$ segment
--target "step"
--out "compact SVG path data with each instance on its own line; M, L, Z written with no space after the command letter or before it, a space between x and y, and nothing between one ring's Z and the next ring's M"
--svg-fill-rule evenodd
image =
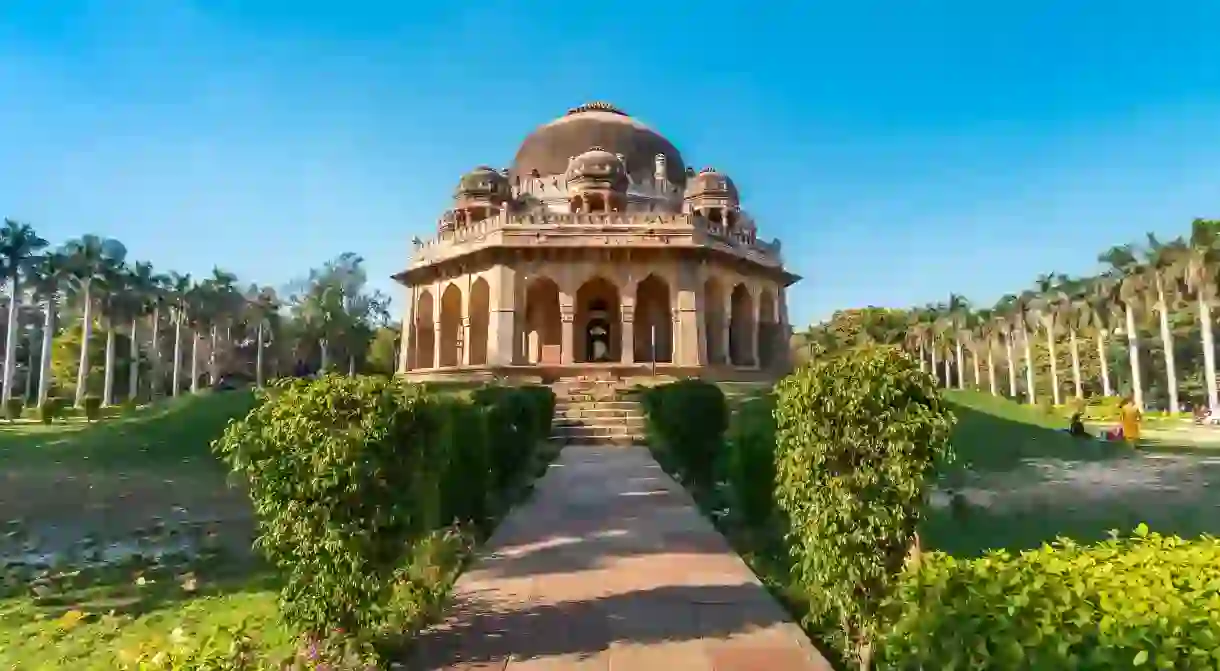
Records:
M624 425L610 426L564 425L552 426L552 436L559 435L574 437L603 436L626 436L643 435L642 431Z
M620 419L612 419L608 420L602 419L578 418L556 418L552 420L552 427L626 427L638 430L644 430L646 423L642 418Z
M572 407L561 409L557 409L554 415L556 419L584 418L589 419L645 419L645 414L641 411L630 409L600 408L587 408Z
M576 402L564 400L557 400L555 406L556 412L578 409L605 410L615 410L626 411L637 410L642 412L642 408L639 403L632 401L584 401Z
M549 439L554 443L566 444L568 443L584 445L605 445L626 447L636 445L647 445L646 440L641 436L596 436L574 437L554 435Z

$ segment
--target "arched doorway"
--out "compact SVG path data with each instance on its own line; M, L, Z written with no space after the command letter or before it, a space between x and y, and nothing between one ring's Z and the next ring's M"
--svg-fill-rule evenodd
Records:
M574 331L576 362L618 362L621 358L620 304L617 287L606 279L598 277L585 282L577 292Z
M525 321L526 359L528 363L538 363L542 361L543 346L551 346L555 351L562 346L562 333L558 286L552 279L540 277L533 280L527 287Z
M468 358L470 365L483 365L487 363L488 331L490 316L490 289L486 280L480 277L471 286L469 299L470 341L467 345L470 353Z
M730 340L729 348L732 365L741 366L753 365L753 338L755 334L755 329L753 311L753 300L745 284L739 283L734 288L730 298L731 306Z
M723 340L724 324L724 296L719 282L714 278L708 278L705 282L703 288L704 330L708 363L713 364L726 362L725 344Z
M759 301L758 347L759 367L766 369L775 364L776 360L775 354L780 346L779 337L778 318L774 294L768 289L763 289L760 294Z
M633 349L635 362L649 362L668 363L672 361L672 321L669 284L656 275L651 274L637 285L635 305L635 320Z
M416 352L414 364L414 368L431 368L435 367L434 299L429 291L423 290L418 298L416 312L415 334Z
M461 360L462 339L461 318L462 298L460 289L453 283L449 283L442 294L440 304L440 324L439 367L449 367L459 365Z

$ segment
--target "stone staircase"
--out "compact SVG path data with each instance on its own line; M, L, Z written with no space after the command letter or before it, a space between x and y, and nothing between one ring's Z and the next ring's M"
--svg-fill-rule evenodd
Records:
M588 377L580 377L560 380L551 385L556 395L556 407L552 427L551 440L565 443L626 445L643 444L645 436L645 420L643 410L639 403L625 396L626 386L614 379L599 379Z

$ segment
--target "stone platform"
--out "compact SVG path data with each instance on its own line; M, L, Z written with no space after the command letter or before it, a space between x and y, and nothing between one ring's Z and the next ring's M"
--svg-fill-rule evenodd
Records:
M484 670L539 671L544 669L670 671L829 671L830 667L713 526L698 512L688 494L659 467L644 447L569 445L541 479L531 500L512 512L489 542L486 552L457 583L454 604L445 621L424 634L410 669L464 671Z

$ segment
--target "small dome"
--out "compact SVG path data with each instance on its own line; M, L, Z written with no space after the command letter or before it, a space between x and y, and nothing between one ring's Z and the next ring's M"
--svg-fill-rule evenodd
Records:
M456 197L467 199L483 199L487 200L500 199L506 198L510 191L508 179L498 171L488 166L480 166L460 177L456 192Z
M614 190L625 190L628 183L627 169L622 157L596 146L570 160L565 176L569 183L577 180L604 183Z
M712 168L708 167L703 169L696 175L688 179L685 194L685 198L689 199L702 197L726 199L736 203L739 199L737 188L730 178Z
M438 232L443 233L451 231L456 228L456 216L453 210L446 210L441 217L438 228Z

